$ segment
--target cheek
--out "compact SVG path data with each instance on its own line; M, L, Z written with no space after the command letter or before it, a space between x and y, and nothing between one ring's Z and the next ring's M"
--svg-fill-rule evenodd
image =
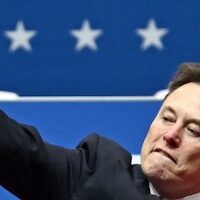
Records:
M146 138L148 142L152 142L157 140L160 136L163 131L162 132L161 125L160 127L158 123L153 123L150 128Z
M200 168L200 149L196 150L198 149L191 148L192 145L190 143L190 148L183 148L179 156L179 167L177 171L181 176L187 176L191 178L189 179L195 179L195 177L198 177L199 180L200 176L199 178L200 174L199 175Z
M182 155L185 162L186 163L191 166L195 167L199 167L200 169L200 147L196 148L194 147L194 143L192 146L191 144L186 146L189 148L183 147L182 153L183 152L185 152L183 156L183 153ZM190 164L193 163L192 165ZM192 147L193 145L193 149Z
M170 124L170 127L169 125L165 125L161 119L156 118L151 125L149 130L148 137L149 141L157 141L159 139L172 128Z
M149 150L150 152L154 144L158 141L162 134L161 134L163 131L158 124L159 123L154 122L150 127L147 135L144 141L142 148L142 154L145 155L149 153Z
M152 135L154 135L153 132L152 126L151 126L147 135L143 143L142 148L142 153L141 151L142 155L142 156L146 156L148 154L152 147L153 141L154 136Z

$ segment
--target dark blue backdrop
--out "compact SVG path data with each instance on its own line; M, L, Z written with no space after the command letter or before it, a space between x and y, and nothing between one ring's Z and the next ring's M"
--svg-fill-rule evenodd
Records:
M180 1L168 0L156 0L152 1L146 0L103 0L99 1L89 0L60 0L42 1L36 0L31 2L24 0L12 1L14 0L2 0L0 4L0 28L1 32L0 39L0 90L9 90L25 96L37 95L41 96L58 95L142 95L151 95L158 90L165 88L177 65L185 61L199 61L200 50L199 46L200 42L200 0L184 0ZM86 45L81 48L83 49L76 50L77 38L72 34L72 30L81 30L84 20L89 22L91 30L101 30L101 34L95 37L96 50ZM18 45L12 48L13 40L8 35L8 31L16 32L16 25L20 23L24 25L24 32L29 33L33 31L29 42L30 48L24 47L21 40L25 38L18 35ZM139 29L148 30L149 35L150 45L145 49L141 47L145 38L138 34ZM151 19L154 21L154 31L151 36L148 26ZM156 37L159 39L162 48L154 44ZM158 37L159 31L165 32Z

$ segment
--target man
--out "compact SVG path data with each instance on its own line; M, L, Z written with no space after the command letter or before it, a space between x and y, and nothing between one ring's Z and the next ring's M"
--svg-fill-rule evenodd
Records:
M171 83L170 92L166 98L151 126L148 134L144 142L142 150L142 168L144 173L148 178L156 189L158 193L167 198L172 199L183 197L200 192L200 115L200 64L184 64L175 78ZM200 194L197 194L196 199L200 199Z
M128 200L167 199L194 200L200 199L200 88L200 64L190 63L185 63L180 68L175 77L170 84L169 89L169 93L166 97L159 111L150 128L142 148L141 157L141 165L131 165L131 154L114 142L96 134L92 134L86 138L77 146L76 150L72 150L63 148L49 144L43 141L37 132L33 127L22 125L9 118L2 111L0 114L0 184L9 190L23 200Z

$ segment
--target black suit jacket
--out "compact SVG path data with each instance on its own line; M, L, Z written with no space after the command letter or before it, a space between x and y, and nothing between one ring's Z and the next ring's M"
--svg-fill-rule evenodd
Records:
M20 124L11 119L2 112L0 112L0 184L18 197L23 200L135 200L154 199L149 194L148 182L143 174L139 165L131 165L131 155L126 150L116 143L110 140L96 134L92 134L86 138L79 144L75 150L68 149L49 144L43 141L35 128Z

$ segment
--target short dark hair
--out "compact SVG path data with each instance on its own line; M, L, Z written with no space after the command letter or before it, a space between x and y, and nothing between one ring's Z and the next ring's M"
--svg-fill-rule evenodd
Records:
M200 85L200 63L187 62L182 64L181 64L178 69L173 78L169 84L168 88L169 90L169 94L171 93L178 88L185 84L192 82L199 83Z

